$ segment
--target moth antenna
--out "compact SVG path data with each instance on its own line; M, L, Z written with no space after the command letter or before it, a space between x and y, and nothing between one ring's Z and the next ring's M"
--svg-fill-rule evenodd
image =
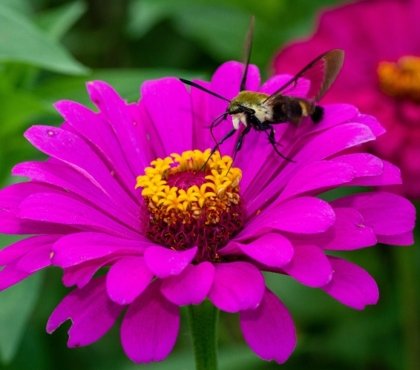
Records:
M231 101L228 99L196 83L192 81L191 81L181 78L178 79L185 84L196 88L207 93L220 99L230 103Z

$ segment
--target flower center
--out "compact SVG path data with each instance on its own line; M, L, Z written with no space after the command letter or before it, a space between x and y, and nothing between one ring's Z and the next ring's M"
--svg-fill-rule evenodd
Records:
M232 167L232 158L228 156L221 156L219 152L215 152L209 160L210 148L203 152L198 150L184 152L180 154L173 154L163 159L159 158L151 162L151 166L145 169L145 174L137 177L136 188L142 188L142 195L146 203L148 214L146 233L149 239L173 249L180 250L195 246L199 247L198 260L219 260L218 250L227 243L229 239L241 229L243 224L243 214L239 192L239 184L242 174L241 169Z
M420 103L420 58L412 56L405 56L400 58L397 63L389 62L380 62L377 69L380 87L383 92L393 97L412 100L417 103Z

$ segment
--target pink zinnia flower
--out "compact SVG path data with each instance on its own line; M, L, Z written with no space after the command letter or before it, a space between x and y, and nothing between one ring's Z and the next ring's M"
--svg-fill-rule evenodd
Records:
M24 135L33 145L49 157L46 161L20 163L13 170L13 175L29 177L30 181L11 185L0 192L0 230L5 233L33 235L0 251L0 263L6 267L0 272L0 285L3 289L50 265L62 267L64 285L76 287L60 303L49 318L46 330L50 333L70 318L68 347L89 345L103 336L122 314L121 341L127 356L136 363L162 360L171 352L179 331L181 306L201 304L206 298L221 311L239 314L241 327L245 340L255 353L264 359L282 363L291 355L296 343L296 335L291 316L282 302L265 286L263 270L287 275L304 285L321 289L343 304L359 310L378 301L378 288L373 278L362 268L341 258L328 255L328 251L346 251L373 246L379 242L395 245L410 245L413 241L414 208L405 198L382 190L368 191L327 201L316 195L343 186L384 186L401 182L399 172L395 166L373 155L358 151L360 144L375 140L384 131L378 122L349 105L326 105L324 119L317 126L307 120L298 127L280 124L277 131L283 153L294 161L285 161L275 154L265 135L251 131L230 172L231 159L214 154L204 172L200 170L214 144L206 126L226 109L226 103L195 88L190 91L176 78L144 82L139 103L126 104L110 86L102 82L88 83L88 93L99 111L94 112L74 102L62 101L55 106L65 120L61 127L33 126ZM230 62L220 67L209 82L198 82L229 99L237 95L243 67L240 63ZM247 85L248 90L271 93L291 76L275 76L261 86L258 69L251 65ZM302 80L293 93L303 97L309 85ZM231 119L215 129L218 136L230 129ZM222 145L221 153L232 153L233 139Z
M336 102L349 102L355 105L362 111L376 116L388 132L371 146L374 152L398 165L402 171L404 182L403 192L413 198L420 199L420 35L419 26L420 0L371 0L352 3L326 11L321 15L318 27L313 36L303 42L295 42L286 47L274 58L274 69L276 73L297 73L298 61L306 61L326 50L337 47L346 50L346 60L342 72L325 101Z

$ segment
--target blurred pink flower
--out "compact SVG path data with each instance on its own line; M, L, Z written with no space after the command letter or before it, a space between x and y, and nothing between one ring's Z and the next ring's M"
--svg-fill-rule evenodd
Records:
M373 155L358 151L361 144L375 140L384 131L375 118L360 113L351 105L326 105L324 119L317 126L307 120L299 126L279 125L277 135L281 138L282 150L293 162L283 160L275 154L265 135L251 131L227 179L228 158L213 157L215 167L205 178L199 169L208 154L199 152L214 145L206 126L226 108L226 103L195 88L190 91L176 78L166 78L142 84L140 103L126 104L109 85L102 82L88 83L88 93L100 112L94 112L76 102L62 101L55 106L65 120L61 127L33 126L24 135L33 145L48 156L47 161L19 163L13 170L14 175L29 177L29 181L12 185L0 191L0 231L13 234L32 235L0 251L0 288L5 289L50 264L62 268L64 285L76 287L60 303L49 318L46 330L50 333L70 318L68 347L89 345L103 336L125 310L121 326L121 344L130 360L139 363L162 360L171 352L179 332L180 306L201 304L206 298L222 311L239 314L241 330L248 345L263 359L285 362L297 344L293 321L284 304L265 286L263 270L287 275L304 285L321 289L338 301L357 310L378 301L378 288L373 278L362 268L341 258L330 256L328 251L346 251L373 246L379 242L406 246L413 242L414 208L404 197L379 190L350 195L327 201L316 196L337 187L390 185L401 182L399 172L395 166ZM230 99L237 94L243 67L240 63L228 62L219 67L210 81L200 83ZM261 86L258 69L251 65L247 86L249 90L271 93L291 77L275 76ZM301 80L293 94L303 96L309 85ZM216 135L221 136L232 124L230 119L216 128ZM222 153L232 153L233 139L222 146Z
M342 72L324 101L337 102L349 102L355 105L362 111L376 116L388 132L371 146L372 150L400 167L403 175L403 192L413 198L420 199L420 29L419 25L420 7L420 0L366 0L348 4L326 11L321 15L318 27L313 36L306 40L292 43L281 50L274 60L274 73L296 73L299 66L303 65L313 57L331 48L343 48L346 53L346 60Z

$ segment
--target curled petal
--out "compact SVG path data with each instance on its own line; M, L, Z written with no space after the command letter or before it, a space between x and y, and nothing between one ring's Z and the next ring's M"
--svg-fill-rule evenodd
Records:
M213 282L215 270L213 265L208 262L204 262L197 265L188 265L179 275L167 278L163 280L161 290L163 295L171 302L179 306L193 304L198 304L202 303L208 294Z
M294 257L290 263L282 268L282 270L303 284L312 287L320 287L325 285L331 280L333 273L333 269L327 257L319 247L312 245L296 245Z
M263 298L259 306L255 309L240 312L240 326L246 342L256 354L265 360L269 361L273 360L279 363L284 363L291 355L296 345L296 332L292 318L284 304L270 291L266 290Z
M163 247L153 246L146 249L144 256L147 267L157 276L160 278L164 278L173 275L178 275L188 266L195 256L197 252L197 246L184 251L176 251Z
M121 339L123 348L127 356L135 363L145 363L153 361L160 361L166 358L172 350L175 344L179 329L180 320L179 309L174 305L161 296L157 284L153 284L135 301L130 305L124 318L121 327Z
M129 304L141 294L147 287L151 281L153 276L146 266L143 257L124 257L119 259L116 263L112 265L107 275L106 284L108 293L111 299L115 302L122 305Z
M378 287L374 279L362 268L350 262L334 257L329 257L330 262L333 267L334 273L331 282L322 288L325 292L340 302L355 309L361 310L365 308L366 305L371 305L376 304L379 298L379 292Z
M290 241L285 237L277 233L269 233L263 234L260 238L247 242L233 241L220 251L220 255L227 255L231 254L242 253L254 260L269 267L279 268L290 262L294 253L294 248Z
M249 263L243 262L233 262L229 263L215 264L215 273L213 285L209 293L209 298L215 306L224 311L232 313L249 309L254 309L260 304L265 288L264 279L260 271L255 267Z

